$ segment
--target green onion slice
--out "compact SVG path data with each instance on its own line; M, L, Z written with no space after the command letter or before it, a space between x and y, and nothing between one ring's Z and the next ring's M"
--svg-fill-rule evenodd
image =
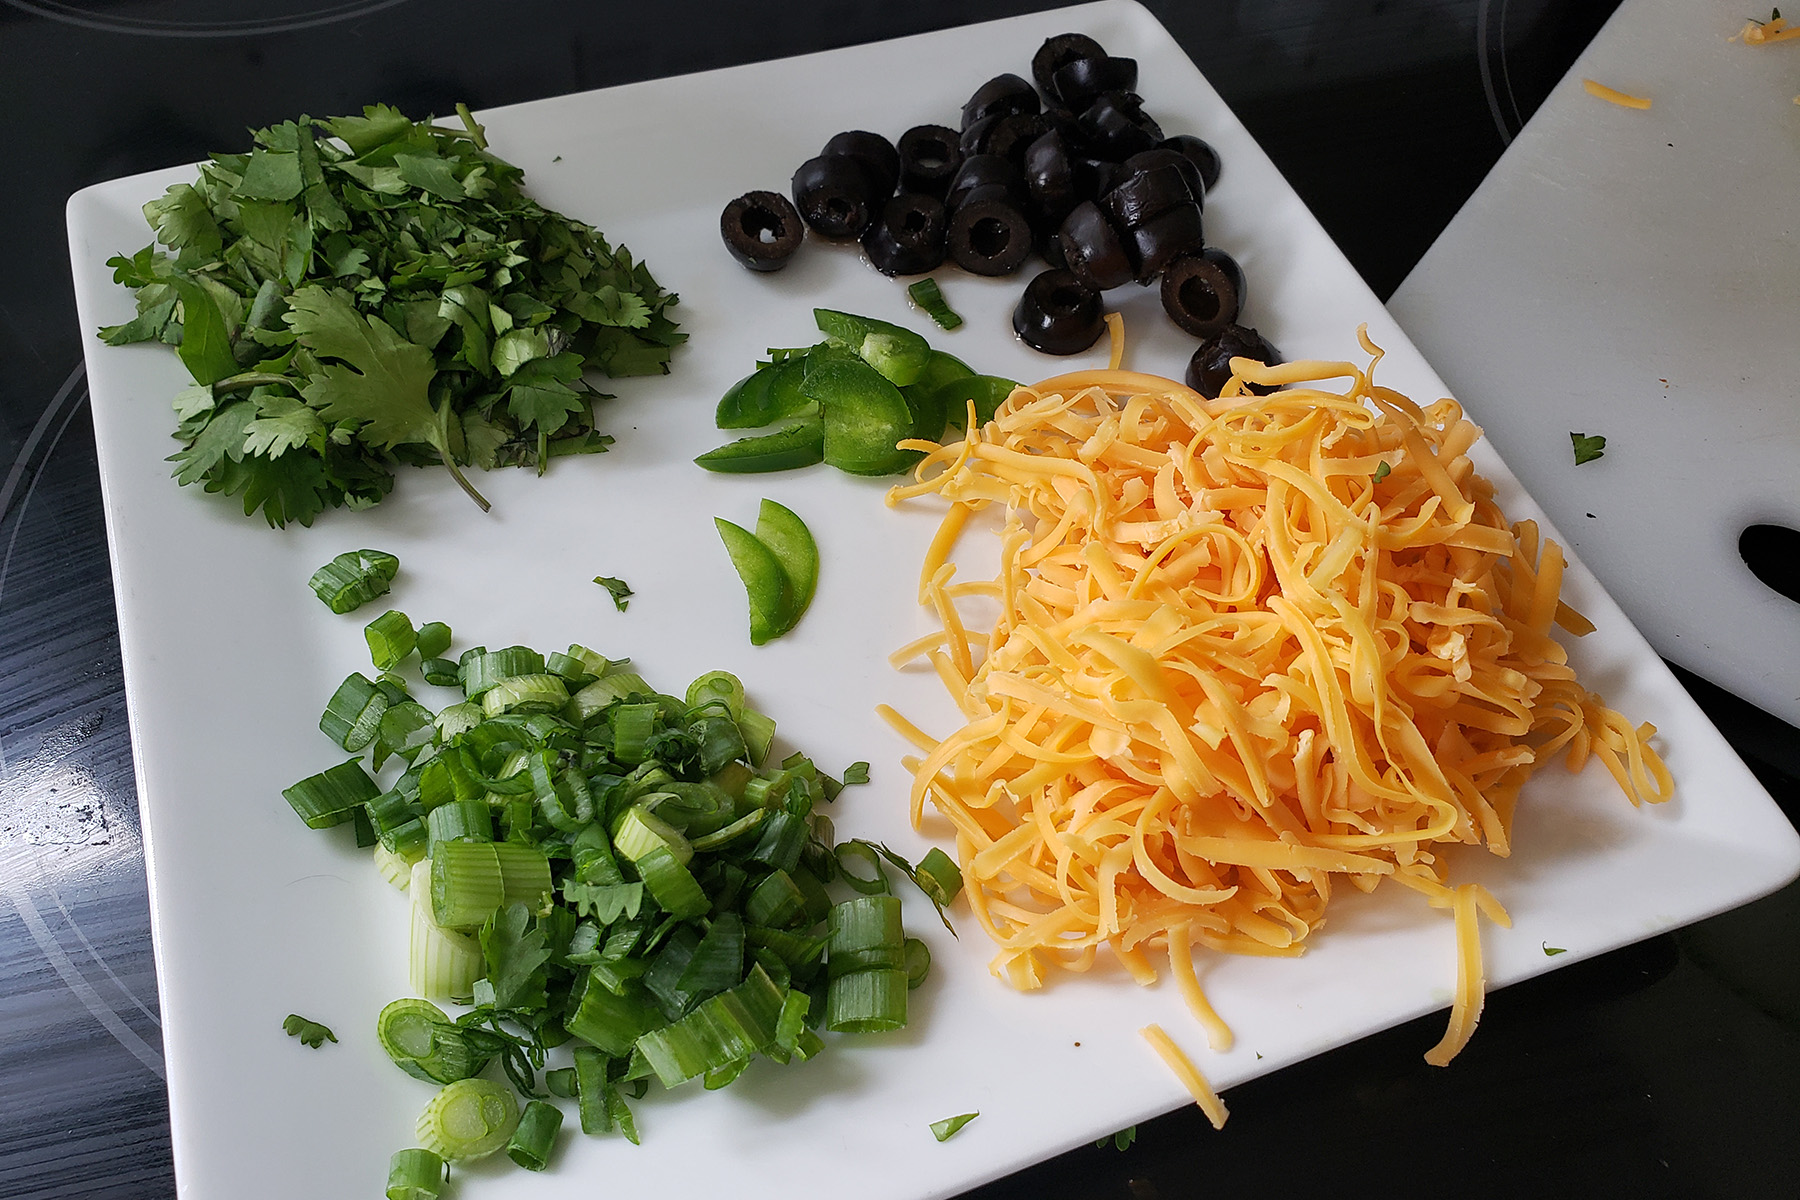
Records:
M489 1059L474 1052L463 1031L437 1006L426 999L402 998L385 1006L377 1018L377 1038L383 1049L401 1070L416 1078L442 1084L469 1077L479 1072Z
M389 671L412 653L417 644L418 635L407 615L397 610L389 610L368 624L364 631L374 667L379 671Z
M942 1142L954 1135L970 1122L979 1116L979 1111L961 1114L932 1123L929 1128L937 1141Z
M544 1101L534 1099L527 1103L507 1147L508 1156L516 1163L527 1170L540 1171L545 1169L563 1120L563 1114L560 1109Z
M448 1161L465 1161L487 1157L506 1146L519 1122L520 1114L517 1100L510 1086L483 1078L468 1078L449 1083L428 1103L418 1119L416 1133L423 1147Z
M386 1192L387 1200L437 1200L447 1177L447 1166L443 1158L429 1150L417 1148L399 1150L391 1157Z
M952 330L963 324L963 318L949 307L935 279L928 276L908 286L908 295L916 305L927 313L941 329Z
M399 560L393 555L377 550L366 549L340 554L316 571L309 580L309 585L318 597L335 613L344 614L387 592L399 566Z

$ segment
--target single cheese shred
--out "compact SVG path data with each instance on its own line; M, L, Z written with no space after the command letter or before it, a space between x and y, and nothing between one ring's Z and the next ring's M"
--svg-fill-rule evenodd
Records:
M1138 982L1153 982L1163 960L1215 1050L1230 1047L1230 1030L1209 1005L1193 968L1192 950L1296 956L1323 920L1335 886L1368 891L1387 880L1454 914L1458 977L1449 1029L1427 1060L1447 1063L1473 1033L1483 992L1477 917L1507 924L1504 908L1482 888L1452 882L1444 847L1468 843L1505 856L1519 790L1536 770L1560 756L1572 771L1597 757L1633 803L1666 801L1674 787L1644 725L1633 726L1580 684L1552 627L1583 634L1593 627L1559 598L1564 556L1530 521L1508 522L1468 455L1480 432L1448 398L1423 407L1372 380L1381 351L1361 333L1368 368L1346 363L1232 364L1239 373L1214 400L1165 378L1112 369L1077 372L1016 390L989 423L944 446L922 443L916 483L893 489L890 505L931 494L949 505L921 572L921 597L943 628L896 653L895 665L922 658L946 684L966 723L937 740L885 706L882 713L916 746L910 802L916 826L929 806L951 822L972 912L998 947L991 969L1018 989L1038 988L1051 970L1087 971L1104 948ZM972 514L993 505L1003 510L997 577L962 582L950 557ZM1269 395L1250 395L1248 384L1286 385Z

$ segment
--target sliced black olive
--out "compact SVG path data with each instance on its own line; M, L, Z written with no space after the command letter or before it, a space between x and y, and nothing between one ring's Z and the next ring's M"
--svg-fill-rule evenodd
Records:
M1206 182L1195 162L1165 144L1131 156L1122 164L1125 175L1135 174L1160 166L1171 166L1180 172L1187 183L1193 199L1204 207Z
M1000 115L992 115L983 118L965 127L959 135L959 148L964 158L974 155L984 153L990 133L998 124L1001 119Z
M1013 114L999 118L991 128L983 146L984 152L995 154L1010 160L1017 166L1022 164L1026 149L1049 129L1049 124L1041 113Z
M901 137L897 146L901 169L900 186L903 192L927 194L942 198L962 159L958 132L939 125L920 125L907 130Z
M1100 292L1084 283L1068 270L1050 269L1039 274L1027 285L1014 311L1013 324L1015 331L1026 344L1044 353L1063 355L1079 353L1094 345L1104 330L1104 311Z
M1053 130L1036 139L1025 149L1022 174L1029 194L1034 203L1047 210L1063 207L1072 207L1076 200L1074 168L1061 135Z
M1096 203L1089 201L1076 205L1065 221L1059 234L1063 258L1069 271L1086 286L1102 291L1120 286L1134 278L1135 270L1118 233Z
M1172 208L1195 204L1196 200L1183 172L1173 165L1164 164L1133 172L1127 167L1127 172L1103 197L1102 204L1120 226L1127 228L1140 224Z
M792 191L797 209L808 226L824 236L832 238L851 238L860 236L868 227L879 205L868 174L857 160L844 155L830 154L810 158L796 170L792 178Z
M1033 250L1033 236L1030 224L1022 209L1000 197L980 198L972 195L951 215L947 236L947 250L950 257L966 270L976 274L991 276L1010 274L1019 268Z
M1232 375L1230 363L1233 357L1246 357L1271 366L1281 361L1280 352L1254 329L1230 324L1221 332L1201 345L1190 359L1185 378L1186 384L1207 397L1216 398ZM1258 385L1249 385L1249 391L1259 395L1268 394L1275 388Z
M1047 38L1034 55L1032 62L1033 77L1041 91L1050 96L1055 95L1051 82L1056 70L1079 58L1103 58L1107 55L1101 44L1085 34L1070 32Z
M1222 165L1217 150L1201 138L1191 135L1175 135L1162 141L1161 147L1174 150L1193 162L1201 174L1205 190L1210 191L1217 185Z
M863 236L862 243L872 263L881 273L892 276L924 273L940 266L945 258L946 215L942 203L934 196L903 192L889 199Z
M953 178L945 194L945 208L953 213L959 206L963 197L977 187L998 186L1016 202L1022 202L1027 194L1022 174L1009 159L996 155L982 154L966 157Z
M1097 200L1108 192L1122 176L1122 168L1119 163L1098 158L1084 157L1075 160L1072 165L1078 200Z
M1051 90L1067 108L1079 112L1101 94L1108 92L1131 92L1137 85L1138 65L1135 59L1120 57L1077 58L1064 66L1052 75Z
M1109 92L1101 95L1079 114L1077 124L1083 134L1099 149L1116 161L1153 147L1164 138L1160 127L1142 111L1142 99L1131 92Z
M974 92L962 108L962 127L966 129L975 122L985 118L1020 113L1038 113L1042 107L1039 96L1032 83L1015 74L1004 73L989 80Z
M731 254L743 267L762 272L776 271L785 266L802 242L804 230L801 219L793 204L782 194L766 191L752 191L730 202L721 214L721 234Z
M1127 234L1127 251L1137 264L1136 277L1140 284L1150 284L1166 265L1180 254L1200 251L1203 245L1204 224L1202 211L1196 203L1191 202L1169 209L1145 221L1130 227Z
M848 156L862 165L871 180L873 197L877 205L892 195L897 187L900 173L900 161L898 151L886 137L869 131L852 130L842 132L832 137L821 150L822 155L840 154Z
M1213 337L1235 322L1242 311L1245 296L1243 270L1227 253L1208 246L1198 254L1190 253L1177 256L1163 271L1160 292L1163 307L1175 324L1182 329L1204 339Z

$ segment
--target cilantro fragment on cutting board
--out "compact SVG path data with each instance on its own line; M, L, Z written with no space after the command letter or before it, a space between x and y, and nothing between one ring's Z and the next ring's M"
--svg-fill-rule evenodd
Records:
M1602 435L1589 435L1572 431L1570 435L1573 445L1574 461L1576 465L1581 465L1603 456L1606 440Z
M249 153L213 153L194 183L178 183L143 208L156 240L133 255L109 258L115 281L135 290L137 316L98 332L111 345L158 340L173 346L196 383L174 396L177 482L241 498L246 515L260 511L271 525L308 524L327 507L368 508L393 490L397 465L443 464L476 502L486 507L463 467L533 466L542 474L553 456L604 451L613 439L597 428L594 403L607 397L583 379L588 370L616 377L666 372L673 348L686 340L666 311L677 302L629 252L584 223L543 208L523 192L523 171L489 153L483 127L459 104L460 129L416 122L388 105L372 105L360 117L302 118L253 132Z
M319 1048L326 1040L335 1044L338 1040L334 1033L326 1026L295 1014L290 1014L283 1021L282 1028L289 1036L296 1037L305 1045L312 1048Z

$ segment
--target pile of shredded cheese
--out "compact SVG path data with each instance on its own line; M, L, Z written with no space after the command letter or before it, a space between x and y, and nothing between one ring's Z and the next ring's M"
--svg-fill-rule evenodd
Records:
M1483 990L1476 911L1505 925L1505 910L1481 887L1451 883L1442 846L1479 843L1504 856L1519 789L1539 766L1562 754L1571 770L1598 757L1633 802L1667 800L1673 786L1644 726L1634 727L1580 685L1550 627L1581 633L1592 627L1558 598L1564 557L1529 521L1510 526L1467 455L1480 432L1449 399L1424 408L1371 380L1381 352L1362 334L1371 365L1312 362L1265 368L1248 360L1216 401L1167 379L1112 369L1078 372L1016 390L992 421L941 447L926 442L916 484L893 489L889 504L933 493L949 505L922 572L921 596L943 628L894 654L895 665L925 658L947 686L967 723L938 740L883 705L882 714L920 749L910 758L914 825L928 802L951 822L972 911L999 948L992 970L1018 989L1038 988L1050 970L1087 971L1103 946L1141 983L1155 981L1157 951L1217 1050L1232 1037L1197 983L1192 949L1294 956L1322 923L1335 885L1368 891L1388 879L1455 913L1459 979L1448 1033L1427 1059L1446 1063L1473 1033ZM997 578L961 582L949 557L971 513L1004 505ZM1199 1072L1156 1026L1144 1031L1218 1125L1225 1110ZM990 631L969 628L959 604L999 612ZM1244 382L1290 386L1266 396L1248 395Z

